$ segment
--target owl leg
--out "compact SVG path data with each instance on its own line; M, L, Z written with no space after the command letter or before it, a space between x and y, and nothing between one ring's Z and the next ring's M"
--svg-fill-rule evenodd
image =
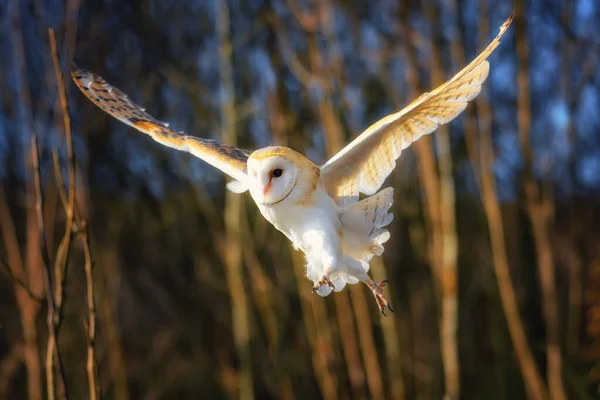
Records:
M322 274L319 280L314 281L312 292L318 292L321 296L325 296L334 291L335 287L330 278L330 274L334 272L337 268L338 260L338 254L340 250L340 244L335 235L329 234L329 227L327 226L322 229L313 229L305 233L303 236L304 241L311 244L311 255L307 256L314 264L322 268L321 270ZM327 286L329 290L322 287Z
M387 284L389 284L389 281L385 280L378 284L377 284L371 279L363 281L371 290L374 296L380 311L386 317L385 310L387 307L391 312L396 313L391 306L391 303L388 301L383 292L383 287Z

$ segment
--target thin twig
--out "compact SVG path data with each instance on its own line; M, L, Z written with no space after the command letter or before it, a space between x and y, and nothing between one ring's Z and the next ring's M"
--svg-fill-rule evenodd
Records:
M37 132L34 131L32 135L31 149L32 163L32 170L34 177L35 205L38 227L39 241L41 249L43 267L46 271L51 262L48 255L45 233L45 225L43 215L43 210L42 206L43 202L43 194L41 188L40 170L39 161L39 152Z
M65 232L58 249L54 266L54 275L55 280L54 284L55 294L54 294L56 310L53 321L55 332L58 332L61 320L61 313L64 302L64 286L68 261L71 238L73 227L75 200L75 163L72 144L72 137L65 89L59 62L56 41L53 28L49 28L48 33L51 47L51 51L58 87L60 101L63 117L63 121L67 145L67 151L69 163L69 191L66 212L66 221ZM52 354L53 348L57 347L57 340L49 340L47 350L47 354ZM67 398L66 383L63 389L62 398Z
M87 294L88 320L85 326L88 341L87 348L87 368L90 400L102 399L102 393L100 388L95 348L96 334L96 313L94 289L93 276L93 269L94 265L91 254L91 247L89 241L89 228L87 222L83 220L75 202L75 212L74 230L80 234L85 258L86 286ZM55 148L53 154L53 160L55 176L62 204L66 213L68 209L68 202L64 187L64 183L60 169L58 154Z
M43 300L35 294L29 286L22 280L13 274L7 262L0 256L0 263L3 267L2 269L7 276L16 284L26 291L29 296L34 300L41 303Z
M61 202L64 210L68 210L68 202L66 194L64 187L64 183L60 169L59 157L57 149L53 149L53 163L56 181Z
M97 364L95 348L96 332L96 313L94 292L93 271L93 263L91 253L91 248L89 240L89 229L87 223L78 219L78 224L80 228L80 236L84 252L86 281L88 315L87 328L87 367L89 394L89 400L95 400L102 398L99 384Z
M60 354L56 345L57 341L56 309L56 305L52 290L52 280L51 273L49 269L50 263L45 246L45 233L42 206L43 202L40 177L39 158L39 152L37 140L37 133L33 131L31 144L32 164L32 169L34 176L35 200L35 204L42 257L42 267L44 271L44 278L46 289L46 297L48 309L47 316L47 323L49 336L46 357L46 365L47 395L49 400L55 399L55 385L54 368L56 367L58 374L59 386L61 394L65 394L62 398L66 398L66 391Z
M96 335L96 313L93 278L93 263L91 253L91 247L89 241L89 228L87 222L83 220L77 208L77 203L75 203L75 215L74 228L79 234L82 244L85 260L86 285L88 314L88 321L83 325L86 331L87 343L87 359L86 366L88 377L89 398L93 400L102 399L102 394L99 383L97 363L95 347ZM56 182L63 207L67 214L69 205L60 168L58 152L54 148L53 153L53 162Z

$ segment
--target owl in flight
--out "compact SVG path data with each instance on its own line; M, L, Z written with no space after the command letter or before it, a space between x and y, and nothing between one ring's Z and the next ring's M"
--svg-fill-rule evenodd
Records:
M172 130L164 122L158 121L129 99L124 93L108 84L103 78L82 69L72 70L72 78L81 91L96 105L115 118L146 134L163 145L190 153L229 175L233 180L227 184L228 189L236 193L248 191L263 216L292 242L294 247L305 254L307 262L307 278L314 282L313 291L324 297L334 291L341 291L347 283L354 284L362 281L370 288L382 313L388 308L393 311L383 292L387 280L377 284L368 275L369 263L373 256L380 256L390 235L385 228L394 218L388 211L393 202L393 188L378 191L395 166L395 161L411 143L457 117L478 94L489 73L489 64L487 59L500 43L500 39L512 21L512 14L501 27L498 35L478 57L448 81L429 93L425 93L399 112L387 116L371 126L323 165L317 165L301 154L287 147L271 146L250 152ZM359 200L360 192L369 197Z

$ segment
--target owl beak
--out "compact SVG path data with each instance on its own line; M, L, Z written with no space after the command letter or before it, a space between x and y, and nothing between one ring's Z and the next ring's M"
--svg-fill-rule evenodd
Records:
M263 190L263 196L266 196L268 192L271 188L272 184L272 177L270 177L268 182L265 186Z

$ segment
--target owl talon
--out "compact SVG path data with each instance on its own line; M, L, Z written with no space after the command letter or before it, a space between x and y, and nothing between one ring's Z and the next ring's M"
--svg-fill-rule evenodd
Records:
M335 287L334 285L329 279L326 275L323 275L320 280L315 283L312 289L312 293L314 293L320 289L323 285L327 285L331 290L331 291L335 291Z
M383 287L391 282L385 280L380 283L376 285L372 280L368 284L370 287L377 303L378 307L382 314L382 315L387 316L385 313L385 308L389 309L392 313L396 313L395 312L390 303L385 296L383 292Z

